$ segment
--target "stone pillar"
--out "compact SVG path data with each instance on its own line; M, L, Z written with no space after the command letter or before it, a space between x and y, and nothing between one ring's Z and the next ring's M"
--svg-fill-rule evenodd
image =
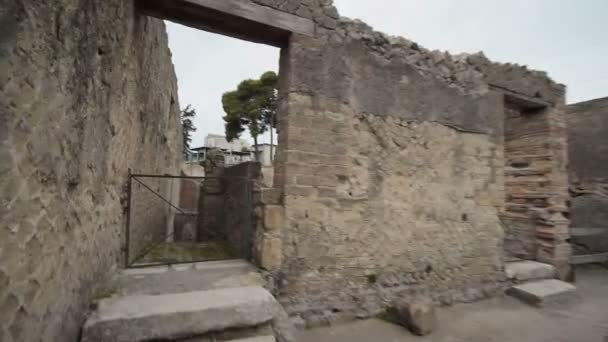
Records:
M254 198L256 207L255 212L256 235L254 243L254 260L258 266L271 272L275 272L281 269L283 258L283 233L285 222L285 209L281 202L281 189L263 188L255 191Z
M570 260L572 253L572 249L568 241L570 237L569 230L570 222L567 215L569 210L567 205L569 198L568 186L569 186L567 167L568 161L568 143L567 138L565 108L563 103L554 108L550 108L545 115L549 125L549 134L547 141L552 157L551 169L548 175L550 182L548 193L550 194L549 205L545 213L537 218L538 227L536 232L539 242L537 259L542 262L550 263L555 266L561 279L567 279L571 273Z

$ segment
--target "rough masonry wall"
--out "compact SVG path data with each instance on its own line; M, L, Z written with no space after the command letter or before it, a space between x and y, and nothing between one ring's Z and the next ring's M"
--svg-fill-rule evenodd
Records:
M498 214L504 203L501 96L483 84L482 76L465 63L458 64L443 54L432 57L406 41L396 39L392 42L357 22L343 21L338 31L327 32L318 39L295 37L283 56L281 72L288 75L288 86L281 89L287 97L281 110L279 146L275 184L284 184L285 227L279 244L275 233L267 245L270 254L280 244L283 260L278 270L279 298L292 315L301 315L308 323L340 316L366 316L379 313L390 300L403 293L426 292L442 303L479 299L499 288L502 275L502 229ZM435 67L426 69L417 66L415 59L427 63L445 64L445 76ZM450 79L450 67L460 68L459 78Z
M512 103L506 102L505 107L505 185L506 199L505 210L501 217L505 226L506 235L505 240L505 251L508 257L535 260L538 252L537 232L538 228L537 224L538 214L549 207L550 194L547 193L547 188L550 184L549 175L551 171L552 154L550 145L546 143L549 124L542 112L537 111L529 113Z
M571 218L573 227L590 228L603 228L608 229L608 98L602 98L568 106L568 126L570 163L569 168L571 187L573 197L571 201ZM599 240L596 236L589 238L577 238L575 242L581 253L586 254L590 252L608 252L608 238L602 236Z
M339 16L337 9L333 5L333 0L261 0L249 0L255 3L266 6L288 13L312 20L317 24L323 27L331 29L335 28L338 22Z
M140 262L153 246L166 241L172 231L171 220L175 211L166 201L176 205L177 203L177 195L171 195L179 190L179 183L176 179L137 176L132 178L130 194L131 199L130 204L128 258L128 265L133 265Z
M572 251L569 239L568 203L570 198L568 191L568 137L566 126L565 86L550 79L545 72L528 69L528 67L509 63L501 64L492 62L479 53L467 57L467 62L484 75L484 80L490 88L503 94L505 98L505 109L503 115L507 126L505 130L505 147L506 203L502 217L507 231L506 254L512 256L519 253L523 249L511 247L525 245L526 251L518 256L553 264L556 267L561 278L566 278L570 271L569 261ZM543 108L538 107L538 103L544 104ZM523 232L518 236L513 232Z
M504 231L498 216L505 204L504 146L503 142L504 96L510 86L514 92L546 100L563 101L563 88L547 79L545 75L514 66L508 67L490 62L482 54L453 56L437 51L429 51L410 41L376 32L361 22L341 19L336 30L319 30L317 38L294 37L281 59L281 105L279 119L279 147L276 160L275 186L283 189L283 212L275 205L267 206L264 216L264 236L261 244L261 265L275 274L278 296L292 316L299 316L309 323L325 323L339 317L367 316L378 313L396 296L423 291L442 303L474 300L488 295L501 286Z
M172 69L164 25L160 21L136 16L132 1L112 0L103 2L68 0L46 2L26 1L0 1L0 223L0 341L76 341L83 316L97 285L122 256L126 176L129 166L136 172L175 173L182 152L175 76Z
M246 162L224 169L224 177L223 182L225 187L224 202L224 225L222 230L229 246L236 257L248 260L252 259L253 244L255 233L253 194L254 188L261 176L261 164L256 162Z

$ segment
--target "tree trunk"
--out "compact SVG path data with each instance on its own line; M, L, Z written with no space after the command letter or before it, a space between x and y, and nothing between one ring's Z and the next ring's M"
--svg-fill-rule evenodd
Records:
M274 162L273 150L274 148L274 131L273 133L274 127L274 116L273 114L270 125L270 158L271 166L273 166Z
M260 161L259 159L258 142L257 135L255 136L253 136L254 142L254 149L255 159L258 163Z

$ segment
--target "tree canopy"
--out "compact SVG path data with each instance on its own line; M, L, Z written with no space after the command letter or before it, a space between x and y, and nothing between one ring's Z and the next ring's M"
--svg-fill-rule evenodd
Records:
M257 148L259 135L263 134L274 127L274 123L277 107L277 87L278 77L275 72L269 71L263 74L260 78L255 80L249 79L242 81L238 86L236 90L227 92L223 94L222 101L223 107L226 114L223 118L225 122L225 131L227 140L230 141L241 137L239 136L247 129L254 140L256 151L256 158L258 158Z

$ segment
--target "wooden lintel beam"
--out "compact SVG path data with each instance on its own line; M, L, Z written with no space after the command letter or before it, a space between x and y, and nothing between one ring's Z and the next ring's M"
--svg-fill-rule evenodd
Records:
M190 3L199 6L211 9L231 15L243 18L260 23L268 25L294 33L311 36L314 36L314 23L309 19L304 18L264 6L256 4L248 0L182 0Z
M506 88L494 84L490 84L490 87L503 93L505 97L505 100L525 110L540 110L554 106L553 104L540 98L536 97L532 97L527 95L512 91Z
M281 47L287 46L290 34L294 33L302 35L313 36L315 31L315 23L311 20L297 16L254 3L248 0L138 0L138 7L141 13L151 16L172 21L192 27L241 39Z

